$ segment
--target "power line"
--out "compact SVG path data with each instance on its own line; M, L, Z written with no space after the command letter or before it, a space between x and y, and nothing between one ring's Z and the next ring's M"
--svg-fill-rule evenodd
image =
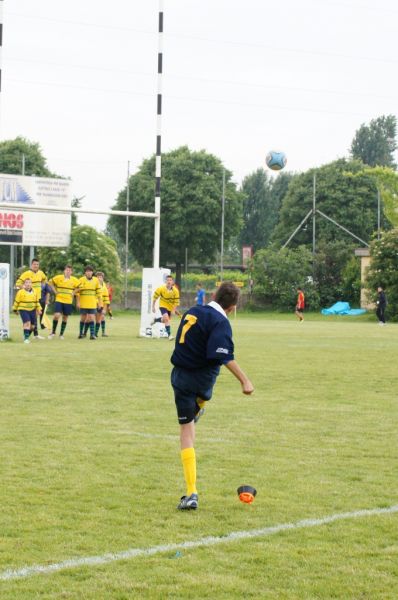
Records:
M285 52L299 54L304 54L321 56L346 60L362 61L391 64L398 64L398 60L395 59L372 56L351 55L349 54L328 52L320 50L305 49L305 48L284 47L252 41L211 38L186 34L169 32L167 36L171 38L194 40L208 43L226 45L241 46L257 48L262 48L276 53ZM125 31L131 33L140 33L154 36L157 32L121 26L105 25L93 23L57 19L50 17L46 17L9 12L8 14L19 17L60 23L64 25L75 25L104 29Z
M212 98L181 96L163 94L164 97L173 100L184 102L191 102L208 103L220 105L237 106L263 109L268 109L293 112L291 111L319 114L330 114L346 116L362 116L367 117L368 113L357 111L353 112L333 110L329 109L311 108L296 105L291 106L278 104L258 103L253 103L238 101L224 100L220 100ZM79 89L83 91L93 92L124 94L133 96L148 97L153 97L152 93L146 93L128 90L124 90L96 88L71 84L63 84L47 82L21 80L10 78L5 78L9 81L24 84L29 84L29 86L45 86L61 88Z
M219 85L229 85L255 88L258 89L306 92L324 94L347 96L356 96L396 101L398 96L388 96L360 91L343 89L342 91L331 89L322 89L299 87L270 85L245 81L216 79L195 77L178 74L168 73L168 79L178 79L184 81L196 81L200 83L213 83ZM122 69L115 67L102 67L94 65L87 65L49 61L16 58L7 56L7 61L23 62L30 64L39 64L76 70L77 69L106 72L134 76L138 75L153 78L153 73L142 71L134 71L127 69Z

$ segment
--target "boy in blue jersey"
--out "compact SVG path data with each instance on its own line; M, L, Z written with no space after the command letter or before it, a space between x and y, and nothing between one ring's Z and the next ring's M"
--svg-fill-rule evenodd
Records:
M201 283L198 283L196 287L197 289L195 301L198 306L202 306L205 305L206 301L206 294L204 289L203 288Z
M194 447L195 435L195 423L204 410L205 403L211 399L213 388L220 370L221 365L225 365L230 372L240 381L243 394L251 394L254 390L253 385L234 359L234 349L231 326L227 317L236 307L240 291L232 282L224 282L215 293L215 299L207 305L191 307L183 316L177 333L174 351L171 358L173 366L171 377L180 428L181 457L187 489L186 495L181 498L178 509L183 510L193 510L198 508L198 495L196 485L196 459Z

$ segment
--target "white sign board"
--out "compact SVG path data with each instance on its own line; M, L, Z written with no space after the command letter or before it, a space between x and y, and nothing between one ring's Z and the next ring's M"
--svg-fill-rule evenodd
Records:
M140 336L147 337L163 337L163 329L164 331L164 336L168 337L163 324L158 324L152 327L151 323L154 317L154 313L152 313L152 300L155 289L164 284L168 275L170 275L170 269L144 268L142 276L141 316L140 329Z
M9 320L9 312L10 284L10 273L9 264L5 263L0 263L0 341L6 340L10 337Z
M64 208L71 209L71 184L70 180L0 174L0 204L7 203L7 208L0 208L0 244L15 245L60 247L68 246L70 242L71 222L71 213L42 212L24 211L24 207L32 206Z

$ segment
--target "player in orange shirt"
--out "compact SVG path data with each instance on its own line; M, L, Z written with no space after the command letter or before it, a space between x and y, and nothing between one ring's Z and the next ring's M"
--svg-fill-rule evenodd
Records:
M295 314L298 318L300 322L303 322L304 320L303 312L305 307L305 297L304 293L301 288L297 288L297 291L298 295L295 310Z

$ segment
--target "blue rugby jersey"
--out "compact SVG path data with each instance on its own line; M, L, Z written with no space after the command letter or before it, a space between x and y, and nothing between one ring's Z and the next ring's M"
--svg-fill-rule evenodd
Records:
M231 325L227 317L210 305L192 307L182 317L176 337L175 348L170 361L175 366L191 370L205 367L225 364L234 359L234 348Z

